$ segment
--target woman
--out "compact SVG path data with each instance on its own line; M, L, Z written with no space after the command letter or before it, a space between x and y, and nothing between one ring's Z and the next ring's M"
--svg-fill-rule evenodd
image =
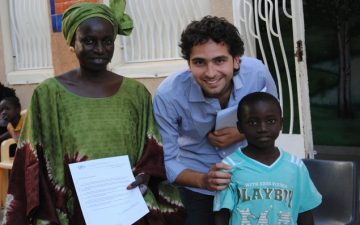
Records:
M72 6L63 14L63 34L72 51L77 55L80 67L45 81L37 87L34 92L21 135L14 163L3 224L74 224L78 225L85 224L67 164L87 160L128 154L137 181L128 186L132 188L141 184L148 184L150 188L144 197L151 211L145 216L135 224L169 224L165 217L176 218L168 214L164 217L164 212L177 212L180 208L166 201L170 197L163 194L172 192L171 186L161 187L165 191L158 192L158 182L165 178L162 151L152 113L151 96L144 86L134 80L117 75L106 69L113 55L116 34L130 34L133 21L124 13L125 1L110 2L111 9L103 4L79 3Z

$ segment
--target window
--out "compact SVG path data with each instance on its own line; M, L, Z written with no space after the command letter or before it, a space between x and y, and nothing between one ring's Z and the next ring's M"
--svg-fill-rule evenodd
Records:
M53 76L49 22L48 11L48 0L10 0L8 1L1 1L0 6L2 8L1 15L2 13L1 19L6 26L3 26L2 32L4 41L5 63L7 75L7 81L11 84L38 83L47 78Z
M134 77L148 77L165 76L178 69L186 67L186 63L181 57L180 50L178 46L179 41L182 30L193 20L198 19L210 13L210 5L209 0L132 0L127 2L126 11L132 18L134 22L134 28L132 33L129 37L120 36L118 58L113 59L112 70L118 73Z

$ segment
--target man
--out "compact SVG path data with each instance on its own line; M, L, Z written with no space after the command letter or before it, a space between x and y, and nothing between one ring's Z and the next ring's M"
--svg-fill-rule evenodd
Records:
M212 208L214 191L224 189L230 181L230 176L227 172L228 166L219 162L237 148L246 144L243 135L237 131L235 126L214 131L216 113L223 109L236 106L242 97L250 93L258 91L265 91L277 96L275 83L266 67L257 59L242 56L244 52L243 43L236 27L223 18L207 16L199 21L194 21L190 23L181 35L180 46L183 58L187 60L189 69L172 75L165 79L159 87L154 98L154 114L162 137L166 169L168 180L180 186L180 194L187 212L187 225L203 225L213 224L213 215Z

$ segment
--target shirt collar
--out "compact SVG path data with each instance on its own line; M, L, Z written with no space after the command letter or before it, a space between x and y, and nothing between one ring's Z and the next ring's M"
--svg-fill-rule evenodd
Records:
M240 78L240 70L236 72L233 77L234 90L237 90L243 87L243 84Z
M191 73L190 72L191 79L190 90L189 97L189 101L192 102L204 102L206 101L205 96L204 96L201 88L192 77Z

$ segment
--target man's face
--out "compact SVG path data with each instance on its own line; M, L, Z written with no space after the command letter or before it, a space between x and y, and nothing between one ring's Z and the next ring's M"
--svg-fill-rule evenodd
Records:
M239 68L240 60L240 56L234 57L229 53L227 45L223 43L217 43L209 39L206 43L194 46L191 52L189 62L189 67L192 73L194 79L201 87L203 92L206 97L215 98L221 99L226 98L230 95L232 88L232 81L234 70Z

